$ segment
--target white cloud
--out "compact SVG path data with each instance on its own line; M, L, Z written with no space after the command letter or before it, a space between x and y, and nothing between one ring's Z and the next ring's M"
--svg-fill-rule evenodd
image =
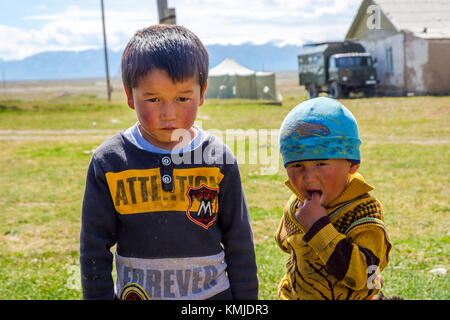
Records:
M46 14L29 16L24 19L31 21L37 21L44 22L42 27L29 30L25 30L15 27L0 25L0 58L7 60L17 60L39 52L51 50L83 50L91 48L101 48L103 45L103 36L100 10L96 11L90 10L84 10L76 6L69 6L65 11L54 14ZM145 12L129 12L109 11L105 12L108 46L113 49L119 49L123 47L131 36L139 29L149 25L156 21L156 12L153 15Z
M183 1L174 1L177 12L177 22L185 25L192 29L206 44L213 43L224 43L237 44L250 41L258 44L276 40L281 44L302 44L306 40L321 41L342 39L350 26L351 21L360 2L359 0L349 0L293 1L289 0L267 1L260 1L252 0L243 2L239 1L214 1L215 10L211 10L211 1L203 0Z
M276 40L281 44L301 44L306 40L320 41L342 39L350 26L351 21L361 0L306 0L302 1L296 0L266 0L232 1L220 0L216 1L204 0L182 1L172 1L177 11L177 22L187 26L199 36L205 44L216 43L224 43L237 44L250 41L258 44Z
M54 21L58 21L66 19L79 20L89 18L93 18L98 19L100 16L100 12L91 10L82 10L79 6L73 5L69 5L66 10L60 13L50 14L45 14L29 16L25 17L24 20L35 20Z
M239 44L244 42L263 43L274 41L280 44L300 44L307 40L320 41L342 39L348 29L361 0L251 0L247 1L213 0L169 0L169 7L176 7L177 23L184 25L196 33L205 44ZM20 59L32 54L49 50L83 50L89 48L101 48L103 44L101 18L100 10L88 10L75 5L70 5L62 12L50 14L38 14L25 17L28 23L35 21L41 26L27 31L16 27L0 25L0 58L11 60ZM117 50L123 48L133 34L139 29L156 23L158 18L155 9L128 7L124 10L105 8L108 46Z

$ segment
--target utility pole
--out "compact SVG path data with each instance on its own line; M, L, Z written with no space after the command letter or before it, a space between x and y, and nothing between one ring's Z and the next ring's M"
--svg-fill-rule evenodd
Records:
M168 8L167 5L167 0L157 0L158 11L159 21L160 24L176 24L176 19L175 8Z
M108 102L112 101L111 100L111 91L109 72L108 59L107 48L106 33L105 24L104 7L103 0L101 0L102 21L103 29L104 49L105 62L106 72L107 92Z

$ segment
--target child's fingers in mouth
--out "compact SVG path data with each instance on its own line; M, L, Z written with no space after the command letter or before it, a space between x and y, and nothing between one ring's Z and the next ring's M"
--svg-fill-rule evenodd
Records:
M311 200L313 196L314 193L317 193L319 196L320 198L322 195L322 191L318 190L308 190L307 192L307 196L308 200Z

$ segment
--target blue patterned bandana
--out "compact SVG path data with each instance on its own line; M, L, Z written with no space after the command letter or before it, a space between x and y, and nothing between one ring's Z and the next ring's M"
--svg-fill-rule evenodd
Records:
M282 124L280 130L280 149L285 167L290 163L299 161L325 159L346 159L355 162L360 162L360 152L359 147L361 143L358 132L358 128L356 120L352 113L344 106L339 101L325 97L320 97L308 100L298 105L287 115Z

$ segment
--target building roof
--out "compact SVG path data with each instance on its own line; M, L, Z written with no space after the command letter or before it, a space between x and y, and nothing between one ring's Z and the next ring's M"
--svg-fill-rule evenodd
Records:
M394 27L397 32L404 31L409 31L418 37L430 39L450 38L450 5L449 0L363 0L361 5L351 27L348 32L346 38L349 38L356 27L355 24L366 23L361 17L367 15L367 7L372 4L378 5L384 15Z

